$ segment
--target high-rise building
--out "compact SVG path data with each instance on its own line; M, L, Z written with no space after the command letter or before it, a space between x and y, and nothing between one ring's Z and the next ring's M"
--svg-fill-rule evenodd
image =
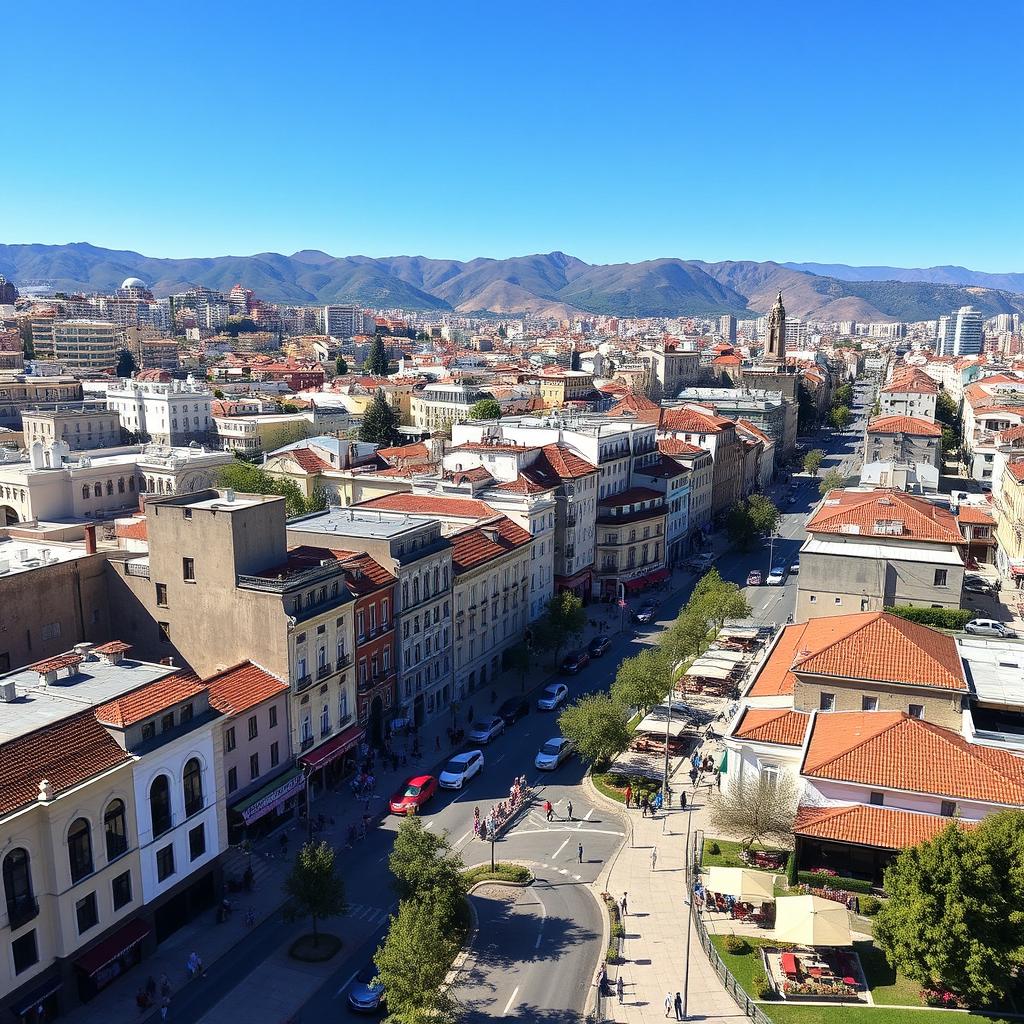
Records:
M719 333L725 341L731 344L735 344L737 339L737 324L735 316L729 314L719 317Z
M52 326L53 348L53 358L69 368L90 371L112 370L117 366L119 352L124 346L123 333L117 325L104 321L83 319L79 320L55 321Z
M366 333L363 312L359 307L352 305L326 305L324 309L324 333L332 337L343 339Z
M978 354L982 351L983 341L983 314L972 306L968 305L959 308L956 316L952 355L959 356Z
M949 355L952 351L955 329L955 317L951 315L939 316L937 327L936 338L936 353L941 356Z

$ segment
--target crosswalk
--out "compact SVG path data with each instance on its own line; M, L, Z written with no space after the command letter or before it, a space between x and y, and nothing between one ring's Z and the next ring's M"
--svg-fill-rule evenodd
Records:
M375 906L358 903L349 903L347 916L355 921L360 921L375 927L385 922L389 916L389 910Z

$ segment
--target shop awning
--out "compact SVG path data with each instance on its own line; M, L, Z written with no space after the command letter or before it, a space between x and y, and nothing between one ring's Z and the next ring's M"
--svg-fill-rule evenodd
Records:
M732 675L731 667L722 663L714 663L703 661L695 661L686 672L687 677L694 678L703 678L721 681L728 681Z
M728 770L728 749L723 754L719 767L720 774L726 774Z
M140 919L134 919L90 949L75 960L76 966L91 977L113 961L118 959L144 940L151 930L149 924Z
M290 796L302 789L305 782L301 768L294 767L231 807L231 810L241 816L247 826L286 801Z
M325 766L341 756L357 744L363 738L365 731L363 727L356 724L307 753L300 758L300 763L315 770Z
M25 1017L31 1014L31 1021L36 1021L35 1009L51 995L62 987L62 982L58 976L48 983L41 985L15 1003L11 1010L15 1017Z
M724 639L749 640L757 639L759 635L759 630L755 627L726 626L719 632L718 637Z

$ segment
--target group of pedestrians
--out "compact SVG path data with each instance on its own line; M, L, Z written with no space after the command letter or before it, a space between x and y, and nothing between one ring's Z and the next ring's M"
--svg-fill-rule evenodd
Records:
M495 838L503 827L530 798L532 794L524 774L515 778L510 788L508 798L501 801L490 810L486 817L482 819L479 807L474 807L473 834L484 841Z

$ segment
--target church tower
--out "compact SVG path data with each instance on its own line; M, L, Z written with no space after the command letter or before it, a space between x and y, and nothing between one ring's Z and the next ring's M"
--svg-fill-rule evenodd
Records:
M768 338L764 354L764 361L773 363L784 362L786 350L785 344L786 316L780 289L776 302L771 311L768 318Z

